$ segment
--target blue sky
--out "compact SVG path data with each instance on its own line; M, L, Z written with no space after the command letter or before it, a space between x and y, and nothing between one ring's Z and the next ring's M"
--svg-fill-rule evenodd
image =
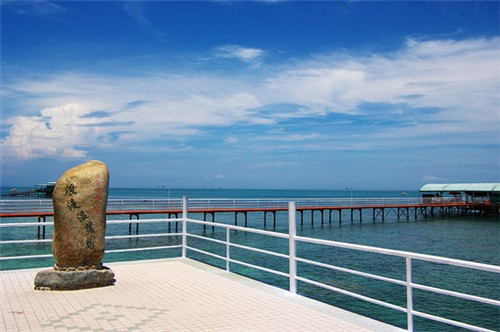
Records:
M416 189L428 182L500 182L500 3L496 1L481 2L325 1L312 2L260 1L205 1L201 2L143 1L33 1L1 1L1 185L22 186L56 180L65 170L87 160L98 159L109 165L112 187L232 188L363 189Z

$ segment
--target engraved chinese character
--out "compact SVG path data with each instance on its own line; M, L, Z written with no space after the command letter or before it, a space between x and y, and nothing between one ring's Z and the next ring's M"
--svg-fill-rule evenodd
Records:
M67 202L67 206L70 211L77 208L81 208L80 207L74 199L71 199L71 200Z
M65 189L66 195L73 196L71 195L77 194L76 190L76 186L75 188L74 184L70 184L68 185L67 185Z
M94 247L94 243L93 239L89 237L89 238L86 239L86 247L89 249L93 249Z
M93 226L92 221L90 221L85 224L86 231L90 233L94 233L94 229Z
M81 223L87 219L90 218L82 211L80 211L77 216L77 218Z

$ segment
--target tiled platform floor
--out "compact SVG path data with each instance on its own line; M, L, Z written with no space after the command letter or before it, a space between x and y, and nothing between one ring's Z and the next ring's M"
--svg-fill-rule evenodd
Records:
M33 282L37 270L22 270L1 272L1 315L0 330L7 331L235 331L397 331L397 328L316 301L292 294L286 291L188 259L168 259L163 260L117 263L108 265L116 274L116 285L108 287L73 291L34 291Z

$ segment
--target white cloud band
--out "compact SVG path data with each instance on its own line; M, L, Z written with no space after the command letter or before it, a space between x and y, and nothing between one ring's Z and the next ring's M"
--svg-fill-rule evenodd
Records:
M33 97L19 103L14 115L3 121L11 127L1 142L3 153L15 158L28 159L50 156L84 157L90 147L110 147L130 142L143 142L160 137L166 137L178 141L203 132L204 128L231 126L236 124L271 125L287 119L308 116L319 117L331 114L346 114L376 121L380 119L397 120L407 124L404 128L392 127L383 131L366 132L363 143L352 141L353 146L388 146L418 141L422 144L437 144L426 139L439 133L452 140L465 133L476 133L463 139L479 142L495 133L500 125L498 112L500 81L500 38L466 40L433 40L423 41L409 39L404 48L392 54L356 57L345 54L332 54L319 56L294 64L293 68L260 72L259 77L223 76L207 71L200 75L176 75L169 73L147 74L126 78L108 75L80 74L69 73L48 79L19 81L9 85L3 97L13 99L26 93ZM232 45L218 48L220 56L249 61L260 59L264 51ZM326 139L325 134L317 135L301 132L288 137L276 136L286 141L312 138ZM396 105L387 111L381 107L371 110L362 107L367 104ZM293 104L297 107L273 112L274 105ZM347 126L356 119L339 118L335 125ZM32 109L43 108L40 114L23 114L23 109ZM432 113L418 113L429 108L440 110ZM231 139L221 138L227 142L239 142L234 134ZM329 135L330 139L339 139L333 130ZM105 115L92 116L95 112L103 110Z

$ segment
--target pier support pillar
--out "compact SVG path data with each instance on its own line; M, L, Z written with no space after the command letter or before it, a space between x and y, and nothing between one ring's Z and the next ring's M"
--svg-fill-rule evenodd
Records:
M168 218L170 219L173 215L177 220L178 216L178 213L174 212L175 213L168 213ZM171 230L171 222L168 222L168 232L172 231ZM178 232L178 222L175 222L175 231Z
M212 216L212 220L211 220L213 224L215 221L215 212L204 212L204 221L207 221L207 215L211 215ZM203 229L206 230L206 226L204 223ZM212 231L216 230L215 229L214 225L213 227L212 225ZM176 223L176 229L177 227L177 221Z
M130 219L129 226L129 234L131 234L132 224L131 219L132 221L132 216L136 216L136 220L139 220L139 214L129 214L129 221ZM140 223L136 222L136 234L138 234L139 228L139 224Z
M380 208L373 208L373 222L375 222L377 217L380 215L381 217L381 221L384 222L385 220L385 209L382 207L378 207Z
M358 210L360 219L359 221L362 222L362 209L358 208L354 209L356 208L351 208L351 222L353 222L353 218L354 210Z
M245 227L247 227L247 211L241 211L241 213L243 213L245 217ZM237 224L237 217L239 212L235 212L235 227Z
M275 229L276 225L276 215L277 211L264 211L264 229L267 225L267 213L269 212L273 214L273 226Z
M39 222L38 230L37 239L40 239L40 235L41 229L42 227L42 239L45 239L45 232L46 228L45 224L46 218L45 216L38 216L38 224ZM40 224L41 222L43 226L40 226Z

